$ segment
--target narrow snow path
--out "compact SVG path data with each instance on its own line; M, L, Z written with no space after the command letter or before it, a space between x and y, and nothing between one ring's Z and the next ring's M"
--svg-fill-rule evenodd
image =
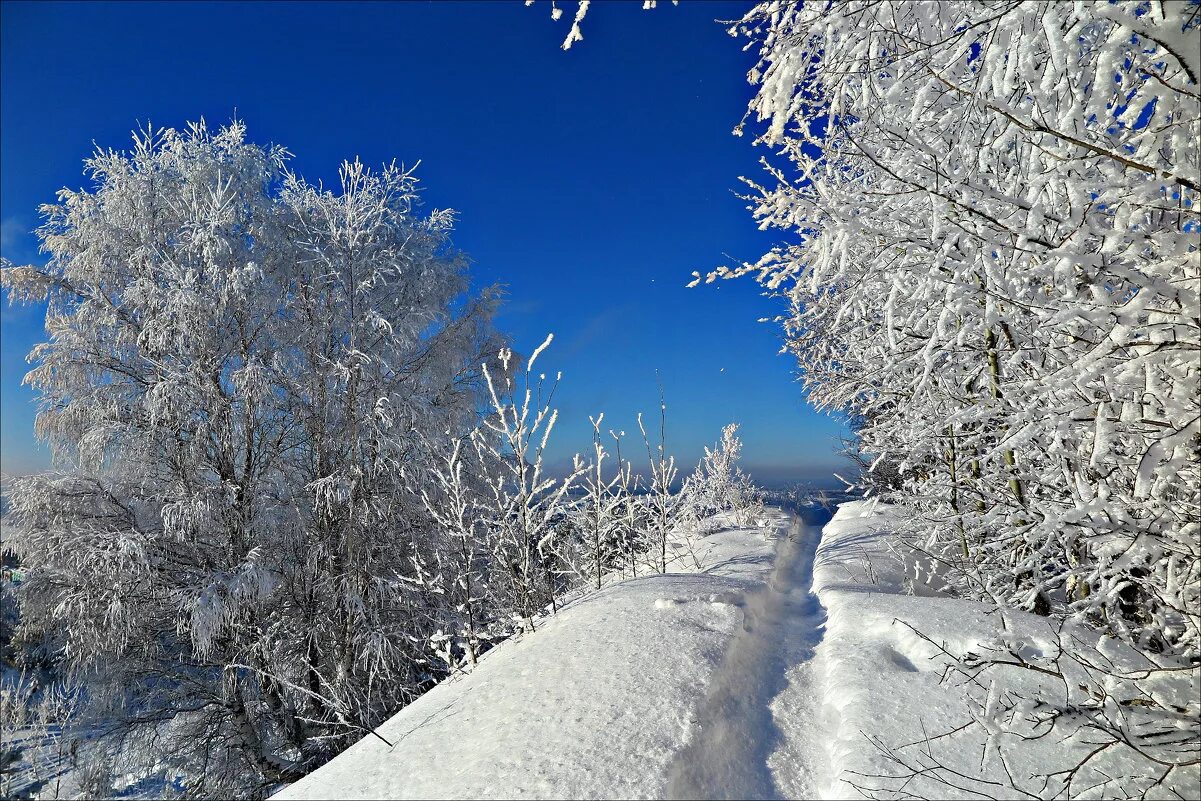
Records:
M785 537L778 542L774 568L766 585L742 598L743 627L730 641L697 712L697 730L688 745L677 753L669 767L667 798L760 799L815 797L826 773L814 755L822 753L819 710L821 706L811 660L822 634L826 614L811 589L814 557L821 529L807 524L794 514Z

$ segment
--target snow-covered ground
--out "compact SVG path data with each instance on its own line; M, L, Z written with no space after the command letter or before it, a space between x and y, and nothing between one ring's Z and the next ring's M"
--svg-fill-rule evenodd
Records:
M1070 792L1052 774L1086 757L1101 741L1078 720L1056 723L1049 736L1024 741L1019 723L1008 734L974 714L973 698L995 711L1022 693L1055 700L1056 683L1049 675L1025 668L992 668L973 683L951 670L951 655L985 652L1004 626L1010 647L1032 664L1048 665L1056 640L1048 620L933 594L905 583L907 558L887 544L896 512L864 502L845 503L823 531L779 511L765 529L729 528L692 539L694 553L677 559L674 572L621 581L570 602L535 632L493 648L472 673L446 681L382 725L378 739L370 735L322 768L274 796L279 799L372 798L837 798L1126 797L1147 787L1128 778L1149 768L1121 747L1102 748L1076 776ZM1173 772L1150 796L1197 797L1198 773L1194 767ZM1196 698L1196 685L1174 688L1174 698ZM1196 720L1195 705L1180 720Z
M695 562L689 554L677 559L674 572L621 581L568 604L533 633L507 642L489 652L472 673L443 683L389 720L378 732L391 746L370 735L318 771L274 796L279 799L464 797L627 798L710 795L745 797L777 795L778 773L789 773L789 788L812 787L804 745L774 754L772 699L786 686L787 659L804 659L816 633L816 619L804 617L808 564L816 532L796 518L776 512L766 528L732 528L694 538Z
M1132 675L1146 666L1128 649L1077 628L1058 638L1056 623L1036 615L999 611L993 606L940 596L908 581L914 562L886 537L896 522L896 511L863 501L844 504L823 531L814 569L813 588L827 611L826 631L813 662L794 669L821 673L822 707L817 720L792 719L798 728L816 727L822 730L829 781L820 790L826 798L1133 798L1144 792L1164 767L1142 758L1094 726L1078 692L1097 677L1085 673L1076 659L1102 665L1109 658ZM1106 682L1107 691L1126 697L1120 710L1133 734L1152 725L1186 735L1196 727L1201 697L1194 671L1177 674L1171 686ZM1195 765L1174 771L1147 795L1153 798L1201 798L1201 770ZM950 669L953 656L991 654L1029 666L991 667L971 680L962 672ZM1130 698L1147 691L1182 707L1182 714L1164 714ZM1055 724L1030 725L1029 720L1059 714ZM779 707L791 703L787 692L775 701ZM1186 759L1201 758L1201 753L1176 751ZM1084 767L1073 774L1061 773L1086 760ZM1143 751L1162 758L1158 744ZM1070 705L1081 711L1065 714L1055 712ZM1008 652L994 651L1002 636ZM802 697L794 705L803 709L807 699ZM1068 655L1056 661L1061 646ZM1016 714L1003 713L1012 704Z

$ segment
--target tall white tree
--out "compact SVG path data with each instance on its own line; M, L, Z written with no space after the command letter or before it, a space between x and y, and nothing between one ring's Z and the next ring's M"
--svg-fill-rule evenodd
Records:
M898 469L924 548L956 565L963 590L1027 609L1078 613L1151 650L1187 654L1198 648L1201 599L1198 351L1201 347L1198 240L1201 139L1201 8L1194 2L840 2L762 3L735 26L760 46L751 113L765 125L756 141L772 150L765 183L751 182L757 218L797 237L754 263L714 272L707 279L752 274L791 304L783 323L813 401L859 420L861 449Z
M138 133L131 152L98 151L87 163L91 189L61 191L41 230L46 266L4 267L4 283L15 300L48 299L47 342L34 349L27 382L41 398L36 431L51 445L56 471L13 482L11 497L17 533L13 542L29 572L23 625L53 638L69 668L88 675L89 695L116 750L136 739L153 760L186 775L192 793L245 795L309 769L403 705L429 681L412 560L434 526L403 476L431 463L429 438L474 424L481 355L496 348L490 326L492 294L469 296L465 261L448 247L451 212L419 213L416 178L395 165L373 173L357 162L343 164L339 192L312 186L286 170L287 151L248 144L242 122L214 131L202 124Z

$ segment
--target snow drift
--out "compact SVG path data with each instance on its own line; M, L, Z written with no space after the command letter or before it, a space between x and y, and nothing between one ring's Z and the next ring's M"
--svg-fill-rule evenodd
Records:
M820 672L823 704L819 720L808 723L824 730L830 781L821 791L826 798L1195 798L1201 784L1196 737L1201 695L1195 669L1139 683L1100 674L1087 666L1109 666L1111 675L1138 676L1147 666L1133 649L1081 627L1065 627L1052 619L938 595L911 578L923 567L887 534L901 522L898 510L868 502L844 503L823 531L815 562L813 587L827 611L826 633L811 668ZM1102 701L1113 700L1124 731L1115 736ZM1002 662L977 671L987 654ZM1155 730L1166 734L1141 741L1139 732Z
M1104 658L1119 666L1138 655L1086 631L1067 632L1045 618L938 595L910 578L921 565L888 534L901 521L898 511L866 501L844 504L821 532L777 511L765 529L729 528L691 539L669 573L621 581L568 603L534 633L505 642L485 655L473 672L447 680L395 716L329 764L276 795L275 799L481 797L534 798L918 798L1191 797L1201 779L1196 764L1165 771L1151 751L1109 742L1078 697L1060 697L1061 684L1092 679L1063 665ZM1180 704L1173 723L1188 743L1198 712L1195 671L1152 693ZM1130 704L1132 726L1164 724L1159 704ZM972 659L1003 646L1008 662L973 672ZM1040 710L1059 710L1040 726Z
M442 683L385 723L378 732L391 746L370 735L319 770L276 795L275 799L460 797L655 798L712 778L728 784L750 783L752 789L772 791L770 771L744 767L739 760L710 761L729 747L750 746L739 754L750 757L762 733L727 730L718 741L705 741L719 721L733 716L740 725L770 726L771 714L765 709L732 713L740 698L766 704L777 689L770 675L775 655L756 631L771 631L772 620L760 623L759 615L778 615L783 603L763 596L792 586L785 575L802 551L803 523L776 512L766 527L729 529L694 538L691 551L676 559L675 572L622 581L571 602L530 634L505 642L484 656L472 672ZM710 760L706 765L685 764L687 758ZM753 668L758 672L729 674L739 668Z

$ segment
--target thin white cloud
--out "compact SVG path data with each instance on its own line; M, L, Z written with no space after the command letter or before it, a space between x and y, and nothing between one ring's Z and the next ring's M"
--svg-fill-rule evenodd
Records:
M27 263L36 257L38 246L36 235L32 233L31 227L27 221L19 217L11 216L0 220L0 255L16 263Z

